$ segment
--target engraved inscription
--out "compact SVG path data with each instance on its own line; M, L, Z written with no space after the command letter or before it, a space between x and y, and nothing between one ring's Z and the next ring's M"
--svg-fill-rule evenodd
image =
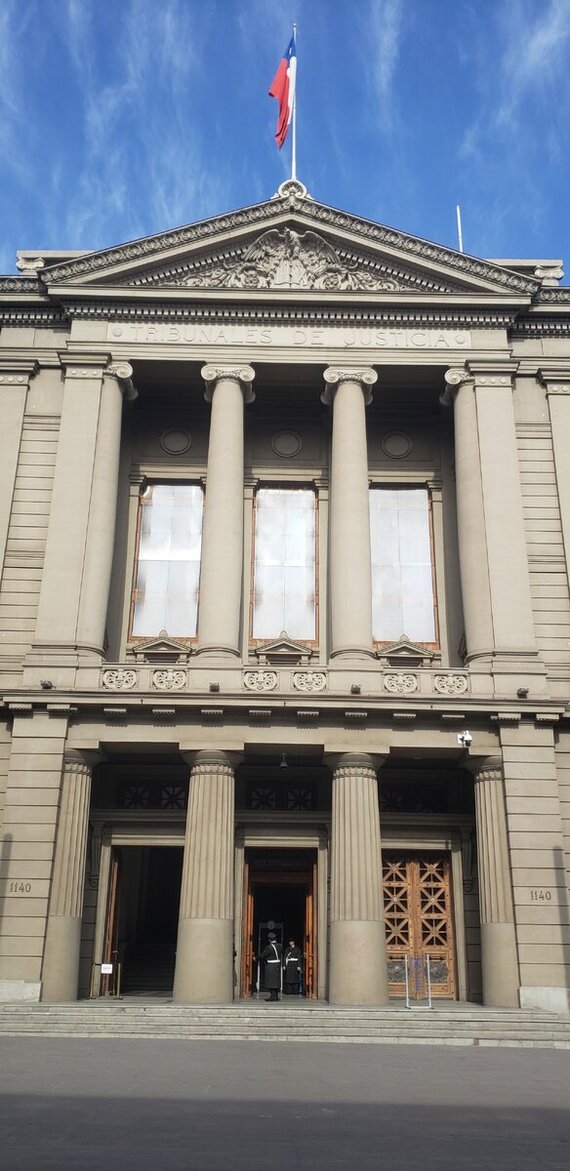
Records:
M106 338L112 342L123 341L129 343L208 346L221 346L314 348L333 347L351 350L376 350L399 349L452 351L471 348L471 334L469 330L430 329L388 329L357 326L346 328L335 326L312 327L216 324L196 325L192 324L116 322L108 325Z

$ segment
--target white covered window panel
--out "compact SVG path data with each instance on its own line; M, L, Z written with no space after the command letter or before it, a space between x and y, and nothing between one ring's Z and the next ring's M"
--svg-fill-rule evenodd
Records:
M413 642L430 643L436 642L429 501L427 490L422 488L405 489L372 488L370 492L370 509L372 564L373 636L376 641L396 642L404 632Z
M316 636L316 504L314 491L304 489L276 489L260 489L256 495L254 552L252 638L257 639L269 639L278 636L284 629L294 639L314 640Z
M201 486L182 484L153 484L147 488L141 500L140 536L133 611L132 633L133 637L153 637L164 629L173 637L192 637L196 635L203 510L203 492Z

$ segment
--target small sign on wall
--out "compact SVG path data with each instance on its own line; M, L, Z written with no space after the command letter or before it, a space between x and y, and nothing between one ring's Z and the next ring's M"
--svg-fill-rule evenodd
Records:
M101 975L111 975L113 972L113 963L102 963L101 968Z

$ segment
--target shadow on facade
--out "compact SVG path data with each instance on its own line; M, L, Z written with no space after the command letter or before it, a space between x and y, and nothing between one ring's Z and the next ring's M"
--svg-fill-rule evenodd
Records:
M553 855L554 873L560 872L563 879L563 884L560 888L560 900L558 904L560 926L562 939L566 941L570 931L570 903L568 890L568 886L566 880L566 861L563 849L556 846L553 850ZM570 968L566 964L564 970L566 974L566 988L570 991Z
M0 843L0 875L8 875L12 851L13 838L12 834L5 834ZM4 915L3 910L4 902L0 902L0 939L2 936L2 930ZM8 889L6 889L5 894L8 895Z

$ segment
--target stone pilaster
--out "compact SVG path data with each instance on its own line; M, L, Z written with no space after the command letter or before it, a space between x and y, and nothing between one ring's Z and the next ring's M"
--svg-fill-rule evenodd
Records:
M203 752L193 754L185 840L175 980L173 997L178 1003L227 1003L233 1000L234 970L233 956L234 896L234 770L225 752Z
M332 403L333 415L331 463L330 514L330 578L331 656L360 659L372 656L372 587L368 467L365 408L371 400L371 388L378 379L374 369L342 369L328 368L324 374L326 388L321 397L325 403Z
M205 366L201 373L206 383L206 399L212 403L207 469L205 509L203 530L198 618L198 653L217 657L240 656L240 626L243 562L244 403L254 399L252 384L255 373L251 367Z
M2 416L2 448L3 454L0 466L0 578L3 572L6 545L10 520L27 395L31 378L37 373L37 362L17 356L11 357L3 356L0 368L0 404Z
M519 978L513 901L509 860L502 761L498 758L488 758L474 770L479 896L481 933L483 1001L488 1006L519 1007Z
M46 938L42 976L42 999L51 1003L77 1000L81 933L92 769L92 765L78 752L67 752L65 756Z
M457 505L460 566L468 661L471 665L494 673L497 693L511 695L530 675L533 689L543 691L544 670L539 660L535 640L526 543L523 518L512 394L513 367L506 364L490 370L469 362L469 369L451 369L445 375L448 389L442 401L454 400Z
M344 754L334 761L331 842L330 956L329 1001L338 1004L383 1004L388 998L382 890L382 868L377 774L374 760L368 754Z
M61 358L65 371L64 396L45 558L33 649L28 662L40 664L56 655L62 667L76 655L89 658L102 656L114 536L121 428L122 396L133 397L132 371L127 362L109 366L107 355L84 355L71 358L67 355Z
M552 434L552 440L565 556L567 572L570 578L570 446L568 439L570 432L570 362L566 362L560 369L544 368L539 371L540 380L546 389Z

